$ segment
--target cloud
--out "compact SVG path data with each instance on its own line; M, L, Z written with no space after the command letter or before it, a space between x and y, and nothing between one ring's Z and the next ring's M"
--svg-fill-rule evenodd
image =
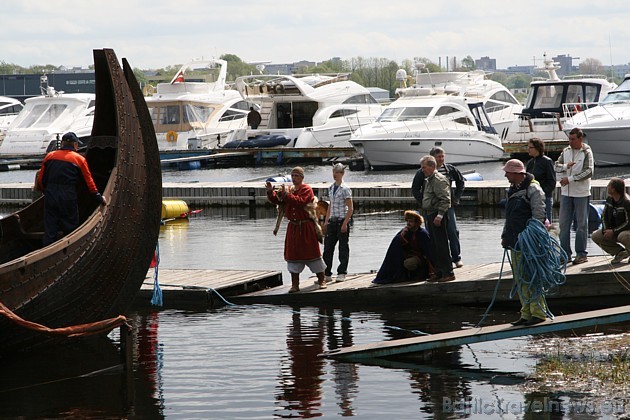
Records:
M630 29L624 20L630 10L630 4L620 1L599 1L575 0L569 3L534 0L522 5L498 0L447 0L427 3L396 0L385 2L372 0L318 1L296 0L289 2L243 0L222 2L209 2L202 0L159 1L139 0L109 0L105 2L87 2L79 0L60 0L50 2L15 0L3 6L3 30L11 38L0 47L0 60L25 66L36 64L75 65L89 66L92 62L92 48L114 47L119 57L127 57L134 67L157 68L186 62L192 58L234 54L246 61L269 61L281 63L303 60L322 61L336 56L345 59L361 56L398 60L425 57L437 62L447 56L456 58L489 56L496 59L499 67L534 64L546 51L548 55L567 54L584 59L590 57L608 63L611 55L616 64L628 63L630 54L625 47L630 41Z

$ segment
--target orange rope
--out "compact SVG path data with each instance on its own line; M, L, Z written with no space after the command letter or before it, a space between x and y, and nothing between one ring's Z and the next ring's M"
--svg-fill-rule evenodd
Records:
M15 323L23 327L31 330L53 335L64 335L68 337L80 337L106 333L119 326L126 324L127 320L122 314L117 317L91 323L82 324L59 328L50 328L43 325L25 320L13 312L0 301L0 314L11 320Z

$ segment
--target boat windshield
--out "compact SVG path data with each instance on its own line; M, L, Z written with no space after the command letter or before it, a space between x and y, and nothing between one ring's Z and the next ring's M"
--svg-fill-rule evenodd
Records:
M190 124L197 125L205 125L215 110L215 105L197 104L186 103L182 105L178 104L148 104L150 113L156 132L165 132L170 130L181 131L190 130Z
M33 107L33 108L26 116L23 120L16 125L16 128L27 128L32 127L36 128L41 127L46 127L50 125L63 114L67 107L67 104L54 104L50 105L46 104L41 104Z
M614 91L616 92L609 92L606 97L602 100L602 104L607 104L619 102L626 102L630 101L630 91L618 91L620 92Z
M386 108L377 119L377 122L398 121L420 120L421 119L427 118L433 108L433 107L396 107L392 108Z
M213 106L198 104L186 104L184 107L184 122L197 123L205 124L209 119L215 108Z

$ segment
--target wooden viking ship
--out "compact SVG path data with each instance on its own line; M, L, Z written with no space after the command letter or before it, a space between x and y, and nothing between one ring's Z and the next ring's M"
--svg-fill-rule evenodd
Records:
M0 220L0 304L23 320L58 330L76 325L94 323L120 315L128 308L144 280L155 249L159 232L161 208L161 173L158 148L152 123L144 98L128 62L123 58L121 67L113 50L94 50L96 85L96 111L91 135L87 140L86 158L98 189L108 200L107 206L99 206L85 186L80 186L78 194L80 225L76 230L46 247L42 246L44 211L43 197L25 208ZM8 317L0 316L0 356L17 351L63 340L67 337L26 328Z

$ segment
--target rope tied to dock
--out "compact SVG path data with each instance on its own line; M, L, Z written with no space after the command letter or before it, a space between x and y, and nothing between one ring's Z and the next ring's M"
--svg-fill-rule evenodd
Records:
M163 300L162 291L159 284L159 279L158 275L160 259L159 244L159 240L156 245L155 255L154 278L154 285L152 297L151 304L155 306L163 306Z
M556 293L559 287L566 283L566 265L568 257L556 238L550 234L542 222L532 218L527 223L526 228L518 235L516 250L520 253L520 257L510 261L514 281L510 295L510 299L517 294L525 304L541 299L544 303L544 311L549 318L553 319L553 315L546 304L546 296Z

